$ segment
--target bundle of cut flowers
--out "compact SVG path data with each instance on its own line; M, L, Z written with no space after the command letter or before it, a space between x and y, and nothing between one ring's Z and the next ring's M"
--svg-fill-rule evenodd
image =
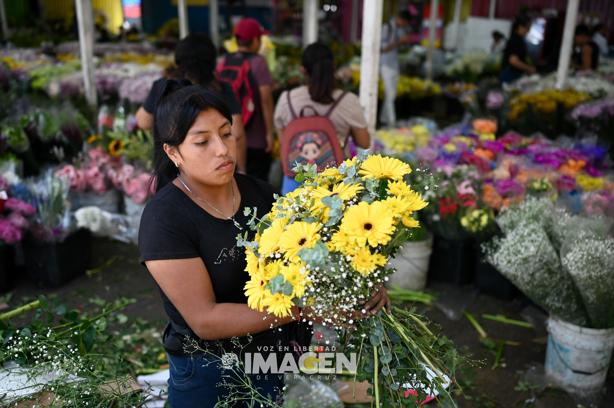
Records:
M76 165L66 164L60 167L56 172L56 176L64 178L67 180L71 189L77 192L91 191L99 195L103 194L110 188L111 184L110 174L112 170L121 166L121 161L112 157L104 151L100 146L89 150L81 163Z
M419 125L416 125L406 128L378 130L376 137L384 146L384 153L391 155L401 155L412 152L417 148L427 146L430 136L430 132L425 126Z
M121 164L121 166L109 169L108 174L113 186L124 193L128 197L136 204L143 204L153 194L152 187L153 183L151 182L153 175L150 173L144 170L129 164Z
M612 220L603 218L574 216L562 209L554 207L552 200L531 198L502 212L497 218L497 222L503 233L502 237L497 238L486 247L488 260L527 296L546 310L552 315L579 326L595 328L614 328L614 298L610 295L614 289L614 240L612 236Z
M250 307L279 317L290 315L292 305L310 309L305 319L313 318L344 333L344 352L359 353L356 377L373 383L376 406L401 406L405 397L403 393L411 388L420 402L431 395L450 396L446 388L454 374L455 351L450 342L432 333L422 317L414 313L397 309L366 317L363 307L372 294L387 281L393 271L386 266L391 255L411 237L419 223L415 217L427 204L403 179L411 172L410 166L396 159L377 155L362 155L346 161L338 168L330 168L317 175L314 165L297 168L303 186L284 197L279 197L270 212L260 220L253 219L252 225L256 232L255 240L247 241L247 232L238 240L246 247L247 271L251 277L244 289Z
M28 188L32 205L37 209L30 230L33 236L40 241L51 242L61 242L73 231L74 226L70 211L70 204L68 200L68 195L70 187L68 182L65 178L54 175L52 171L48 170L44 175L39 178L28 180L26 184Z
M12 196L9 184L4 178L0 176L0 244L13 244L22 240L24 234L30 226L32 216L36 213L36 209L29 204L13 196Z
M606 76L593 73L576 73L568 78L566 85L566 89L588 94L593 98L600 98L606 96L614 96L614 86L610 80L608 80ZM521 93L532 93L556 89L556 74L555 73L541 77L536 75L524 77L510 85L509 90Z
M608 144L610 148L610 153L614 158L614 97L610 97L603 99L586 103L578 106L572 111L571 116L577 122L579 130L583 132L590 132L596 135Z

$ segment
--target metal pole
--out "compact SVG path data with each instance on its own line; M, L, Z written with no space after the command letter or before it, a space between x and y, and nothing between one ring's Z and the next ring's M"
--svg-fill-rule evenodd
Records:
M318 12L319 0L303 0L303 46L306 46L317 41L318 39Z
M454 29L453 33L454 39L453 38L454 44L453 48L456 50L459 48L460 40L459 35L460 37L460 18L461 12L462 0L455 0L455 3L453 19Z
M361 69L359 97L362 106L367 120L368 130L372 135L375 129L377 114L377 106L379 71L380 49L383 10L383 0L369 0L364 2L363 7L363 20L361 50Z
M556 88L560 89L564 86L567 78L572 51L575 27L578 13L579 0L568 0L566 16L564 27L563 39L559 59L556 80Z
M2 36L5 40L8 39L9 33L9 29L6 14L4 0L0 0L0 24L1 28Z
M352 0L351 20L350 31L350 42L354 43L358 41L358 24L359 4L359 0Z
M495 18L496 4L496 0L490 0L489 13L489 19L493 19Z
M177 4L178 10L179 25L180 35L180 39L184 38L189 34L187 15L187 9L186 0L178 0Z
M429 24L429 44L427 54L426 66L427 74L427 78L432 81L433 75L433 54L435 46L436 29L438 12L438 0L431 0L431 12Z
M219 4L218 0L209 0L209 18L210 34L212 42L217 46L219 46Z
M83 76L86 101L91 107L95 108L97 104L97 98L95 82L93 59L94 35L94 30L92 4L91 0L75 0L79 36L80 52L80 57Z

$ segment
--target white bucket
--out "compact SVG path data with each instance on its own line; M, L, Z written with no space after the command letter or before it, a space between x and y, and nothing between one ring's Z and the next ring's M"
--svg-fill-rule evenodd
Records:
M421 290L425 288L426 284L430 257L432 250L433 239L431 235L427 240L413 242L411 241L404 244L398 251L394 258L390 259L389 266L397 271L390 277L390 283L400 286L402 288L410 290Z
M550 316L548 323L549 334L546 354L545 371L548 378L553 382L569 391L585 396L597 393L602 389L607 375L614 346L614 329L593 329L580 327Z

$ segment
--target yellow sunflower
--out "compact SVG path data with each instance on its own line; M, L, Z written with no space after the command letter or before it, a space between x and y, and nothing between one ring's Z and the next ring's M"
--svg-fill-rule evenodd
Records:
M109 154L113 157L120 157L124 150L124 142L120 140L114 140L109 143L108 148Z
M263 301L266 297L271 295L270 291L265 286L269 283L261 276L254 275L249 281L247 281L244 287L245 293L247 300L248 307L254 310L263 311Z
M388 260L382 255L377 253L373 255L367 247L361 247L352 258L351 263L352 267L357 271L363 276L368 276L372 272L379 266L384 266Z
M92 144L96 142L97 141L101 140L101 137L97 134L93 134L88 137L87 142L88 144Z
M278 251L280 238L284 231L285 223L285 219L279 218L274 220L268 228L263 231L259 241L259 253L262 255L267 256Z
M268 290L267 293L262 301L262 306L266 307L268 312L278 317L285 317L290 315L293 304L291 296L280 293L273 294Z
M288 226L279 239L279 245L281 250L285 253L285 257L292 262L299 262L298 252L303 249L307 248L311 248L317 243L320 238L319 232L321 224L315 223L310 223L299 221Z
M369 178L399 180L411 172L411 167L407 164L397 159L389 157L383 157L380 155L371 155L362 164L359 173L362 177Z
M346 234L349 238L355 240L358 245L363 246L367 243L373 247L388 243L394 230L393 219L387 204L382 202L375 202L371 204L364 202L358 204L349 208L343 218L339 230Z
M303 296L305 292L305 288L308 284L307 274L303 265L298 263L292 263L282 268L281 272L285 280L292 284L293 291L291 296L299 298Z

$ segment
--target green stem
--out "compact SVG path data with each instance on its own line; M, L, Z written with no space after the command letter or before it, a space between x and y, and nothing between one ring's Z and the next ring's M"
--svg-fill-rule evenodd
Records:
M468 312L464 312L465 316L476 330L482 339L483 338L489 337L488 336L486 332L473 316L472 314Z
M500 362L503 354L505 343L506 342L500 341L499 342L495 356L495 360L494 363L492 367L493 370L500 366Z
M503 315L498 315L482 314L482 318L489 320L498 322L500 323L514 325L520 327L531 329L534 327L531 323L524 321L517 320L508 318Z
M2 314L0 314L0 321L8 320L26 313L32 310L39 308L41 304L40 300L37 300Z
M381 407L380 406L379 399L379 384L378 373L379 369L378 362L378 347L374 345L373 349L374 361L374 385L375 403L377 408Z

